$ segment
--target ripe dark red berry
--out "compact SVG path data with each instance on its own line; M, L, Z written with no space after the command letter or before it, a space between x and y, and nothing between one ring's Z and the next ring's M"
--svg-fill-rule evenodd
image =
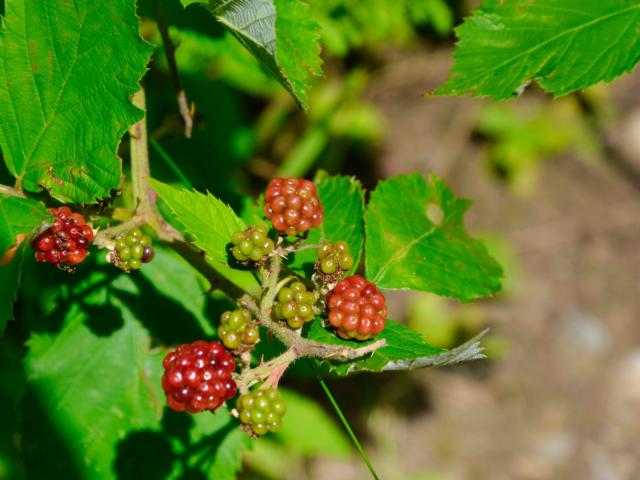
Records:
M93 240L94 234L92 227L86 224L84 218L81 214L72 212L68 207L64 206L57 209L48 209L56 217L53 225L42 232L33 240L32 245L36 251L34 256L38 262L49 262L61 269L70 269L84 260L87 255L87 249Z
M315 185L310 180L295 178L276 178L269 183L265 197L266 202L264 209L265 215L271 220L274 227L278 232L288 235L299 235L321 224L323 220L323 209L319 199Z
M358 275L352 275L339 282L332 291L328 293L326 299L329 310L329 321L340 337L347 339L367 340L374 337L384 329L387 313L384 296L377 289L375 285Z
M195 413L206 410L215 410L237 393L237 386L231 375L236 366L233 358L220 342L197 341L190 344L184 344L166 355L163 361L165 372L162 378L162 386L165 392L168 406L175 411L182 411L186 410L191 413Z

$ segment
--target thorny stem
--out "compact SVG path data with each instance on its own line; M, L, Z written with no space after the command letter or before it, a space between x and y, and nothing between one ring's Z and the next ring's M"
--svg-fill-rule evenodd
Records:
M8 186L4 185L0 185L0 194L11 196L19 197L22 198L26 198L24 194L19 190L15 188Z
M299 358L318 358L336 361L346 361L355 359L372 353L386 344L386 340L380 340L359 348L353 348L349 346L330 345L305 338L300 336L298 331L294 331L278 322L271 319L274 301L280 288L288 281L289 277L278 282L283 268L281 255L273 255L268 269L263 270L264 274L263 283L264 293L258 306L252 298L245 295L238 300L239 305L249 309L256 317L258 322L266 328L288 348L284 353L277 357L252 369L245 369L236 379L241 391L247 391L250 386L260 381L264 381L271 386L276 386L288 366Z
M156 12L157 24L162 40L167 61L174 86L177 93L176 97L179 107L179 111L185 124L185 137L191 138L193 126L193 106L190 107L181 81L175 57L175 53L176 47L171 40L165 20L162 8L159 0L156 0Z

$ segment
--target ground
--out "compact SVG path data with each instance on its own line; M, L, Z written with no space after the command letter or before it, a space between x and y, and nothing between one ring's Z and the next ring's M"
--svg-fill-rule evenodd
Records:
M537 186L530 195L522 197L510 193L484 166L484 148L471 134L481 100L422 98L422 94L445 77L450 56L448 51L421 51L393 56L375 76L367 97L385 113L390 128L378 165L380 176L416 171L426 173L432 170L446 178L456 193L475 201L466 219L470 231L495 232L508 241L514 250L519 265L517 287L505 297L480 303L487 326L506 341L507 351L503 358L462 366L411 373L412 395L421 395L410 415L402 414L403 403L388 402L369 411L359 430L383 479L528 480L633 480L640 470L640 247L640 188L603 158L590 164L566 154L541 164ZM616 146L640 171L640 97L640 71L610 85L617 117L609 132ZM320 460L309 465L308 478L351 480L369 478L364 464L356 458L349 461ZM402 316L406 293L391 299L396 319Z

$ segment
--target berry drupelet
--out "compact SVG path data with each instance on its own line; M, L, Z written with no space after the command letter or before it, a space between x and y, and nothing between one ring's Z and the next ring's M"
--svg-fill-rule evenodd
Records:
M338 335L345 339L366 340L374 337L384 329L387 313L384 296L377 289L375 285L358 275L352 275L339 282L332 291L328 293L326 299L329 310L329 322L335 328Z
M227 348L233 350L238 349L243 346L250 347L256 344L259 339L259 330L257 324L253 322L250 312L245 309L238 309L238 310L223 312L218 330L218 336Z
M324 241L316 251L318 260L316 265L316 269L325 275L329 276L333 275L337 272L341 273L352 268L354 263L354 259L350 253L348 244L344 241L340 240L334 244Z
M269 432L276 432L280 429L282 422L282 417L286 411L286 407L277 389L273 388L269 389L260 389L250 393L240 396L237 403L240 421L245 425L249 426L255 435L263 435Z
M302 327L304 323L313 320L315 315L313 307L317 299L315 293L307 291L305 285L301 282L294 282L288 287L283 287L278 293L278 301L275 305L275 313L277 318L285 320L290 328L297 329Z
M232 236L232 245L231 252L234 258L241 262L260 262L274 250L274 243L272 239L267 236L268 232L267 228L262 225L254 225L243 231L235 232Z
M141 268L143 263L148 263L153 259L154 255L151 238L143 233L140 229L135 229L125 234L116 237L114 254L111 256L111 260L117 267L126 272L138 270Z
M270 182L266 191L264 213L271 220L274 227L279 233L293 236L300 235L321 224L323 220L323 210L314 183L306 179L292 178L276 178Z
M42 232L33 240L32 245L36 251L34 256L38 262L48 262L62 269L70 269L84 260L87 255L87 249L94 239L94 233L92 227L86 224L84 218L81 214L72 212L67 206L49 209L50 213L56 217L53 225Z
M220 342L197 341L190 344L181 345L174 351L168 353L163 360L163 365L165 370L162 380L162 386L166 396L168 406L175 411L186 411L193 413L209 410L213 411L237 393L237 386L232 377L235 366L234 359L226 350Z

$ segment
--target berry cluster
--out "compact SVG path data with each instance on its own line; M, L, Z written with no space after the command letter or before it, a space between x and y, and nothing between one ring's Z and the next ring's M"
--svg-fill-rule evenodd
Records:
M234 258L239 261L244 262L250 261L259 262L262 260L274 250L274 243L272 239L267 236L267 228L261 225L254 225L243 231L235 232L232 236L232 242L233 246L231 252Z
M182 345L175 350L167 354L163 361L165 372L162 378L162 386L165 392L168 406L177 412L186 410L191 413L195 413L206 410L214 410L221 406L223 402L233 397L237 391L237 386L231 375L235 368L235 363L233 358L219 342L196 341L190 344Z
M116 238L114 254L111 257L111 261L119 268L126 272L138 270L141 268L143 263L147 263L151 261L154 255L150 237L142 233L140 229L135 229L125 234L121 235Z
M323 209L319 199L315 185L310 180L295 178L276 178L269 183L265 197L266 202L264 209L265 215L271 220L274 227L278 232L288 235L299 235L321 224L323 219Z
M257 324L253 322L250 312L245 309L238 309L238 310L223 312L218 330L218 336L226 347L233 350L237 349L244 345L249 347L256 344L259 339L259 330Z
M350 253L348 244L344 241L341 240L333 244L324 241L316 251L318 259L316 265L316 269L326 275L333 275L337 272L341 273L350 269L353 267L354 259Z
M72 212L68 207L64 206L57 209L49 209L49 212L56 216L54 224L42 232L33 240L32 245L36 250L35 257L38 262L48 262L60 268L68 269L82 262L86 258L88 246L93 242L94 234L92 227L86 224L84 218L81 214Z
M329 323L336 328L336 333L341 337L347 339L367 340L375 336L384 329L387 313L384 296L378 291L375 285L358 275L352 275L339 282L332 291L328 293L326 298L329 311Z
M278 293L278 301L275 306L275 313L277 318L285 320L290 328L295 329L301 328L305 323L314 319L314 311L313 306L317 300L316 295L312 292L308 292L305 286L302 282L297 281L292 283L289 287L283 287Z
M286 411L286 407L277 389L272 388L270 389L262 389L240 396L237 403L240 421L244 424L249 426L255 435L263 435L269 432L277 432L281 426L281 420Z

